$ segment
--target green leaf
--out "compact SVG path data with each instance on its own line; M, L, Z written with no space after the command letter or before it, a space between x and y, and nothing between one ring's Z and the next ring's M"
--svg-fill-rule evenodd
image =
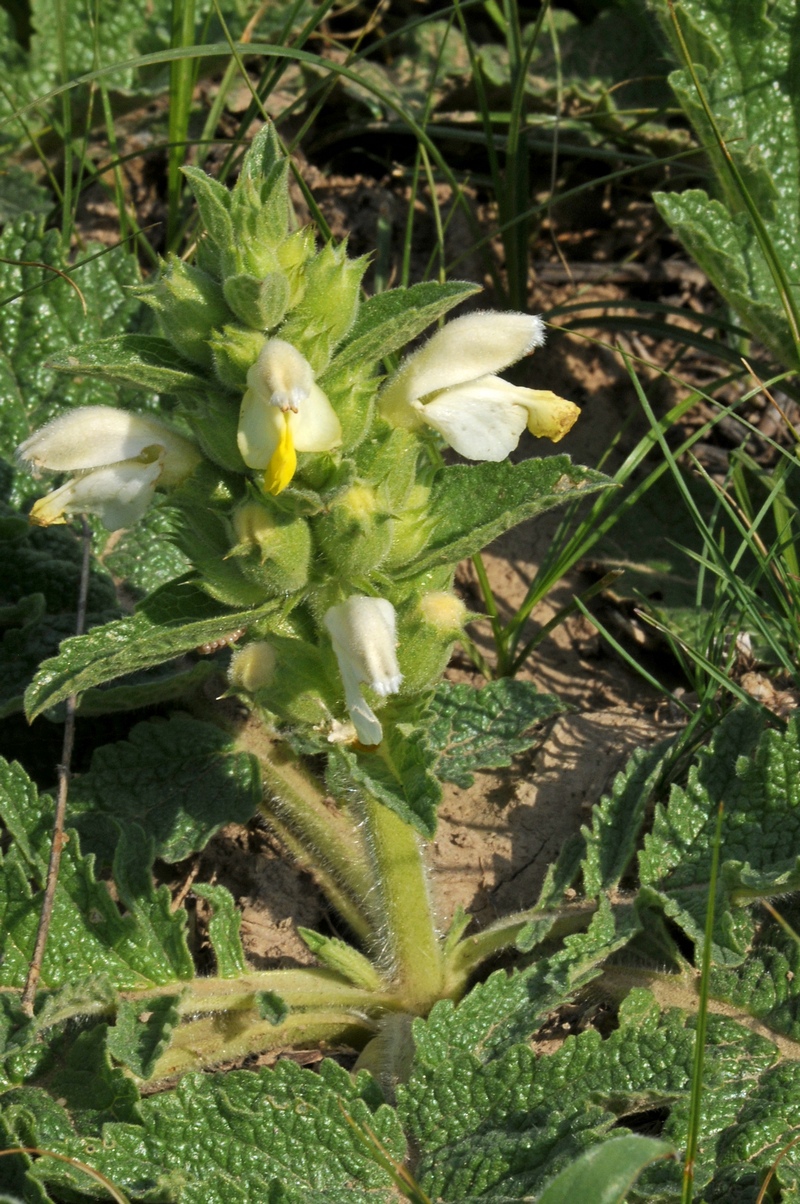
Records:
M138 1119L138 1093L131 1079L117 1068L112 1067L106 1045L106 1026L102 1024L77 1035L73 1040L69 1035L55 1043L50 1053L56 1055L56 1064L48 1076L48 1086L54 1096L69 1113L73 1123L85 1133L99 1135L105 1123L114 1121L131 1122Z
M395 288L371 297L360 306L355 322L320 381L323 390L329 376L333 378L345 370L349 371L365 363L371 364L403 347L435 321L468 297L481 290L477 286L468 282L452 281L446 283L426 282L417 284L407 289Z
M172 995L161 995L129 1001L123 1000L118 1007L115 1026L109 1030L106 1045L111 1056L128 1068L140 1079L145 1080L150 1077L159 1058L168 1045L174 1028L179 1020L178 1004L180 994Z
M716 902L713 958L721 964L737 965L747 956L755 931L755 918L744 905L752 900L800 888L800 724L793 718L785 732L763 731L763 717L753 709L744 706L730 713L718 726L709 746L699 752L685 788L673 786L667 806L657 806L651 834L646 837L639 864L644 899L658 899L669 917L675 920L698 945L702 947L714 827L720 802L724 804L718 889Z
M97 377L152 392L168 393L204 390L208 379L194 373L188 364L183 363L171 343L167 340L154 335L130 334L117 336L77 347L48 359L48 367L86 377Z
M78 836L73 830L63 851L50 932L42 968L41 987L58 988L103 972L114 987L146 987L193 976L193 966L184 938L185 916L171 911L168 888L154 890L151 878L152 848L141 829L133 828L121 838L113 866L118 895L128 914L122 915L105 884L95 880L92 857L82 855ZM24 982L37 928L50 845L52 821L52 799L40 795L20 767L2 762L0 766L0 818L14 841L0 864L0 984L19 987Z
M442 797L441 786L431 770L432 755L427 746L424 732L405 723L397 723L387 720L384 726L384 739L376 751L357 752L343 745L335 746L329 755L328 780L332 792L346 799L353 782L364 788L374 797L429 839L435 834L437 809Z
M775 1032L800 1043L800 944L776 923L769 922L759 931L746 959L739 966L711 966L710 993L713 999L722 1001L731 1005L742 1013L755 1016ZM781 911L785 911L786 904L779 904Z
M401 1162L406 1156L405 1141L394 1111L385 1105L368 1076L353 1078L333 1061L324 1061L318 1075L284 1060L272 1070L244 1071L184 1078L174 1092L152 1096L140 1103L141 1123L106 1125L102 1141L58 1143L75 1157L83 1157L134 1199L175 1200L183 1204L246 1204L266 1202L348 1204L355 1200L389 1201L393 1183L347 1118L363 1129L368 1126L389 1156ZM36 1161L35 1176L49 1184L73 1187L78 1181L74 1170L44 1158ZM281 1184L283 1192L276 1196L274 1184Z
M553 1180L538 1197L537 1204L575 1204L575 1200L585 1200L595 1204L624 1204L630 1190L644 1169L656 1161L677 1156L675 1149L668 1143L651 1138L632 1135L611 1140L588 1150Z
M0 552L6 572L3 592L5 605L0 608L0 629L2 633L2 655L0 659L0 715L21 709L24 691L42 660L55 653L61 641L75 631L82 553L80 543L72 531L64 528L35 529L23 522L21 530L12 528L12 512L0 502ZM119 612L113 583L93 568L90 572L86 621L89 628L116 617ZM9 537L3 538L2 521L8 523Z
M211 916L208 922L208 933L216 962L217 976L224 978L233 978L246 972L247 966L240 938L241 914L236 908L233 897L224 886L205 883L193 887L194 894L208 902L211 908Z
M540 695L532 683L511 679L500 679L488 683L479 690L466 685L439 684L430 707L435 716L428 729L428 742L438 756L433 770L439 778L466 789L473 784L475 769L504 767L511 764L513 757L540 742L544 733L530 730L568 709L553 695Z
M261 1018L267 1020L275 1026L281 1025L289 1013L289 1008L283 999L273 991L262 991L257 993L255 999L258 1013Z
M650 804L671 741L663 741L651 749L637 749L622 771L615 777L611 795L604 796L592 810L591 826L581 828L586 842L586 855L583 864L584 891L587 897L597 897L602 892L614 890L634 857L647 809Z
M208 617L168 626L150 620L145 612L95 629L83 636L65 640L62 644L58 656L44 662L25 695L26 712L30 719L68 697L117 678L172 659L201 645L226 636L233 630L259 622L276 611L280 603L273 601L252 610L229 613L208 599L208 610L216 610L218 617Z
M433 1066L419 1062L407 1086L398 1088L398 1108L409 1136L420 1153L415 1173L419 1185L431 1198L452 1201L531 1197L588 1149L611 1138L612 1144L626 1135L623 1119L643 1110L662 1109L668 1114L662 1136L679 1148L685 1143L694 1052L694 1030L677 1009L663 1016L647 992L636 992L620 1011L620 1027L604 1039L594 1030L567 1039L555 1053L543 1056L524 1044L503 1047L491 1058L485 1045L477 1056L467 1049L449 1052L447 1060ZM700 1189L713 1175L715 1140L736 1120L748 1082L768 1081L777 1052L769 1042L724 1018L710 1017L706 1060L703 1129L695 1184ZM671 1200L680 1194L680 1167L665 1162L648 1171L638 1199ZM791 1071L794 1091L800 1090L800 1074L795 1063ZM415 1035L426 1027L418 1020Z
M29 50L23 55L10 84L10 95L18 105L45 95L54 87L54 80L64 78L71 79L92 69L128 63L145 52L169 47L169 11L163 0L152 3L136 0L128 6L120 7L107 0L100 0L89 23L80 11L69 9L62 12L53 0L31 0L29 11L32 29ZM129 65L119 67L104 78L105 85L115 90L143 89L146 81ZM163 85L165 77L151 70L148 82L150 88ZM67 61L62 65L62 47ZM63 25L58 29L59 14ZM86 104L85 93L81 103Z
M455 562L480 550L504 531L539 513L611 485L608 478L594 470L572 465L568 456L558 455L524 461L516 465L506 462L446 467L436 475L430 498L429 513L433 528L431 540L422 553L407 566L396 571L398 579L416 575L437 566Z
M48 214L53 207L54 201L52 194L36 182L33 173L15 164L8 164L0 174L0 224L7 225L22 216L33 214Z
M196 696L204 683L220 672L219 664L210 658L185 667L180 663L135 673L124 679L124 684L92 688L82 694L79 701L78 712L81 717L98 716L141 709Z
M187 560L170 539L172 528L171 516L167 505L161 504L157 494L144 516L130 529L114 533L109 538L101 555L103 566L116 578L125 581L127 588L139 594L149 593L165 583L186 573L191 568Z
M678 18L711 109L790 282L796 282L800 257L800 144L797 133L800 123L800 86L795 69L797 0L730 4L723 0L684 0ZM780 299L749 214L703 110L689 72L683 69L670 75L670 83L693 124L715 170L719 200L711 200L699 189L680 194L656 194L657 206L749 329L789 366L797 365L797 353ZM653 6L678 58L682 61L667 0L653 0Z
M753 335L761 340L784 363L791 367L797 365L797 356L780 298L753 230L744 214L732 216L723 204L700 189L692 189L680 194L653 194L659 211Z
M586 931L566 938L563 949L549 957L542 958L524 970L508 974L499 970L477 986L455 1007L451 1001L442 1001L434 1005L426 1022L414 1021L414 1036L417 1060L420 1068L444 1068L458 1053L467 1051L481 1061L489 1061L515 1041L527 1040L549 1013L560 1007L579 988L598 975L601 962L629 941L639 925L634 916L615 917L609 903L603 900Z
M119 838L120 829L137 822L154 842L155 856L174 863L203 848L214 833L227 822L247 823L262 799L257 760L249 754L235 751L232 739L216 726L177 713L167 721L157 719L136 725L126 741L102 746L94 752L89 771L74 781L70 793L71 814L86 849L108 863Z

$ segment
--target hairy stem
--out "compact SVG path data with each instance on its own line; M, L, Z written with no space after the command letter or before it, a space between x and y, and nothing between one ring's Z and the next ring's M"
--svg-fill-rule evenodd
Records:
M444 995L444 965L441 944L436 928L419 838L412 828L387 807L365 794L361 801L368 847L374 863L377 895L380 901L385 960L391 965L397 993L409 1011L425 1014L435 1002Z
M257 1011L233 1012L188 1021L174 1031L170 1044L156 1064L148 1083L155 1086L190 1071L205 1069L273 1049L318 1047L327 1050L343 1047L358 1049L378 1031L378 1023L354 1012L322 1007L320 1009L291 1014L282 1023L274 1024L261 1018Z
M290 851L315 878L320 888L358 936L369 946L375 943L379 922L371 909L374 881L360 834L351 819L328 800L321 784L306 771L285 744L272 738L260 721L253 719L237 734L236 746L255 755L259 761L264 792L261 813Z
M588 900L580 903L545 911L530 910L509 915L482 931L462 939L454 948L447 959L447 976L448 994L461 995L469 977L486 959L506 949L513 948L519 935L529 924L538 920L551 920L551 926L547 933L547 939L562 937L586 928L597 909L596 901Z

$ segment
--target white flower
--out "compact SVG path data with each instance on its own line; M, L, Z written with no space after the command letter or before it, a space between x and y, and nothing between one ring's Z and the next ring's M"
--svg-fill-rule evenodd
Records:
M518 313L481 312L459 317L436 332L423 347L410 355L386 383L379 398L383 415L396 425L414 428L424 423L436 429L450 446L469 460L501 461L515 448L526 425L535 436L545 436L557 443L570 429L580 413L578 407L549 391L520 388L494 375L544 343L542 318Z
M378 745L382 738L381 724L364 698L360 686L365 683L380 696L385 697L398 691L402 681L396 655L396 619L394 607L386 599L353 595L343 603L329 609L324 616L324 622L331 636L345 691L346 703L359 740L363 745Z
M243 397L238 428L238 446L245 464L251 468L264 470L264 489L276 495L288 486L296 469L296 452L321 452L331 450L341 442L341 425L328 399L315 382L311 366L295 347L283 340L275 338L267 341L256 362L247 373L248 388Z
M104 406L87 406L66 413L35 432L17 448L16 457L37 476L42 471L75 473L70 480L35 503L30 514L31 521L44 526L65 522L69 517L83 513L96 514L109 531L133 525L144 514L157 485L167 487L177 485L192 472L202 457L191 442L154 418Z

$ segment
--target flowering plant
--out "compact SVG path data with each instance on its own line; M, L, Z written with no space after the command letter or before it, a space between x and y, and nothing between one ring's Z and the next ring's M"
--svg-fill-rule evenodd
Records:
M171 259L141 294L157 315L161 334L123 336L71 350L57 366L162 393L169 419L102 407L73 410L25 440L17 456L32 468L74 474L34 506L32 519L45 525L89 512L111 530L137 522L158 490L166 490L172 537L192 568L141 602L134 616L65 643L58 657L42 666L26 697L31 716L68 696L205 647L229 659L226 688L247 710L220 706L213 715L258 762L263 787L262 816L342 915L361 948L308 932L305 938L325 969L233 977L181 1009L186 1020L151 1072L154 1079L270 1045L340 1039L366 1045L392 1017L426 1013L438 998L459 996L479 962L515 940L527 917L511 916L480 936L465 938L466 916L441 934L428 887L421 840L432 836L441 789L434 750L426 736L436 686L468 613L452 589L455 563L523 519L605 485L605 478L558 455L511 464L507 459L525 429L557 442L577 418L577 406L548 392L519 387L497 376L544 341L542 320L525 314L471 313L446 324L387 375L382 365L476 289L467 283L425 284L360 299L366 262L329 243L318 249L311 227L297 227L288 197L288 165L269 126L253 142L233 191L188 168L203 227L194 264ZM265 990L286 1004L279 1023L242 1026L242 1012L256 1014ZM218 1016L211 1045L192 1037L206 1012ZM444 443L475 464L447 464L441 454Z

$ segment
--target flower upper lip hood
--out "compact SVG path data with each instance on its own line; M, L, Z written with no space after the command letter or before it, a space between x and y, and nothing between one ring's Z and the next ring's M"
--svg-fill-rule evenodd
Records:
M292 344L274 337L266 342L256 362L247 373L248 388L243 397L238 428L238 446L245 464L251 468L264 470L264 489L276 495L289 485L296 468L296 452L321 452L331 450L341 442L341 424L327 397L316 384L310 364Z
M379 401L383 416L396 425L414 428L424 424L434 427L455 450L469 459L501 461L515 448L526 425L532 434L558 441L571 428L579 413L578 407L551 392L518 387L494 375L544 343L544 325L540 317L518 313L477 312L455 319L434 334L425 345L409 356L384 386Z
M347 706L359 740L363 745L378 745L382 739L382 726L361 692L361 684L367 684L380 696L385 697L399 690L402 680L396 656L396 615L393 605L385 599L354 594L325 613L323 621L331 636L344 687Z
M43 470L53 472L73 472L75 476L34 504L30 516L32 522L45 526L65 522L68 517L82 513L96 514L109 531L131 526L143 515L157 486L172 487L183 481L200 462L201 456L194 444L151 416L133 413L106 406L88 406L74 409L49 423L34 433L16 449L17 460L38 475Z

